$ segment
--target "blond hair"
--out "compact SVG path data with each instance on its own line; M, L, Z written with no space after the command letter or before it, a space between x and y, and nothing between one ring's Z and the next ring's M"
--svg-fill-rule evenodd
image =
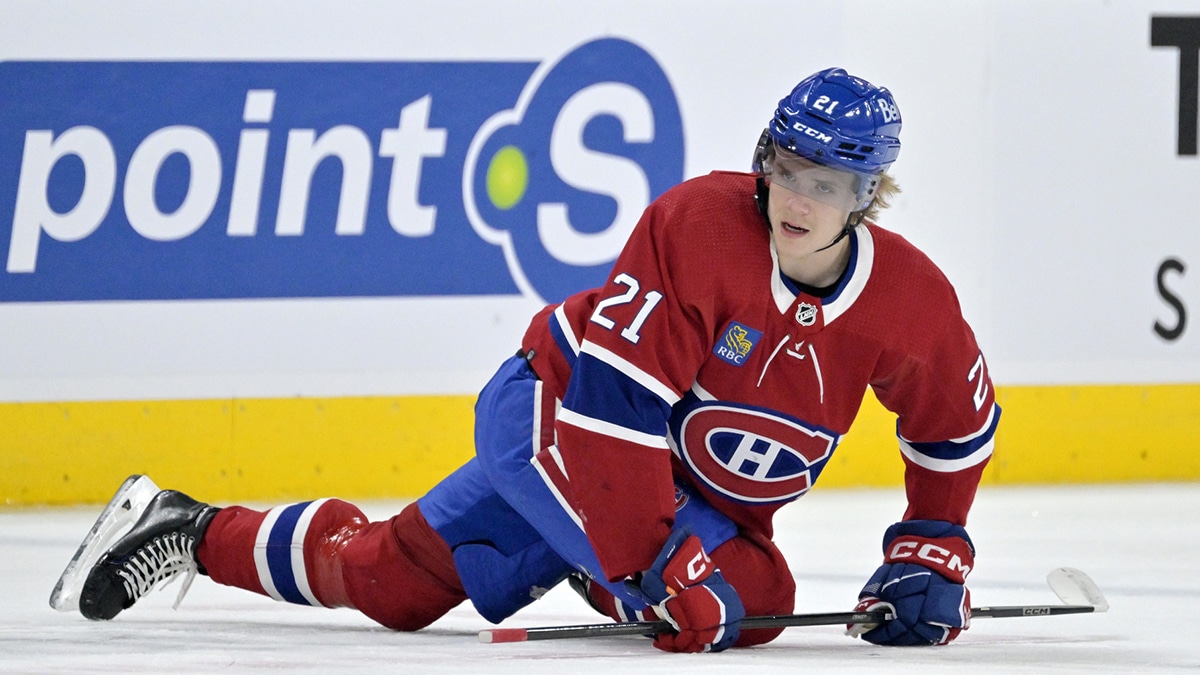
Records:
M902 191L895 179L885 172L878 175L880 179L875 196L868 207L863 212L863 219L874 222L878 217L879 213L890 206L895 196Z

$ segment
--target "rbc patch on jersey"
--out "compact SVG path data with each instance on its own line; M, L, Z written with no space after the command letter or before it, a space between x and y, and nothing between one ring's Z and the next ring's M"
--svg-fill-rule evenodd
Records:
M735 366L742 366L747 360L761 337L762 332L748 327L735 321L731 323L717 343L712 352L725 362Z

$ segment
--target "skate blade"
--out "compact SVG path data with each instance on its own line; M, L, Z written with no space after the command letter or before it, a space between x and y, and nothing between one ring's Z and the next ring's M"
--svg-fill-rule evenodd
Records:
M126 479L98 518L59 578L50 596L49 603L52 608L65 612L77 611L79 607L79 595L91 569L112 544L129 530L145 510L149 502L160 490L149 477L141 475L133 475Z

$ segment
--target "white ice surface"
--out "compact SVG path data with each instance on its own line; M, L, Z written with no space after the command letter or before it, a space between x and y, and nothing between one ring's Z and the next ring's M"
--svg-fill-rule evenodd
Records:
M837 627L792 628L770 645L709 655L674 655L657 652L644 638L573 639L510 644L480 644L476 632L491 627L465 604L425 630L410 634L389 632L349 609L327 610L287 605L198 578L179 610L171 610L176 584L152 594L111 622L98 623L48 608L51 587L100 509L0 511L0 673L129 672L283 672L296 673L359 672L467 673L764 672L995 673L1091 673L1200 672L1200 483L1130 486L1070 486L983 489L968 524L979 553L970 584L974 606L1057 603L1044 581L1047 571L1063 565L1082 569L1095 580L1112 605L1108 613L1051 617L979 619L956 642L945 648L882 648L845 637ZM880 533L904 510L901 491L817 491L777 515L777 537L799 583L798 612L846 611L878 560ZM601 620L563 584L501 625L515 627L591 623ZM401 503L360 504L375 519L399 510Z

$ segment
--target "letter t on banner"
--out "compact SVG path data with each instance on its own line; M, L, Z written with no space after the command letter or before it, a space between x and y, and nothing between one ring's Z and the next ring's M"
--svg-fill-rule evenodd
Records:
M1188 17L1152 16L1151 21L1151 47L1166 47L1173 46L1179 48L1178 130L1178 145L1177 154L1181 156L1197 156L1197 126L1200 113L1198 106L1200 71L1200 16Z

